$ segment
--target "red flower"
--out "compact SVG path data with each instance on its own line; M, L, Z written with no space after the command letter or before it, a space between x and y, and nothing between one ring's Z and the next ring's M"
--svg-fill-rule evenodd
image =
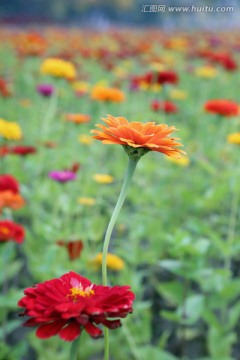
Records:
M153 100L151 104L151 109L154 111L159 112L157 111L162 111L166 113L176 113L178 110L177 106L174 103L170 101L163 101Z
M211 113L228 117L235 116L237 116L239 113L239 105L236 103L232 101L224 99L214 99L206 102L204 106L205 111Z
M10 152L13 154L15 154L23 156L35 153L37 151L35 147L31 146L18 145L20 146L16 146L12 148L11 148Z
M229 71L232 71L237 70L238 67L237 64L230 54L228 53L217 52L217 53L207 49L197 52L199 56L210 60L211 62L219 64L225 69Z
M177 73L173 71L162 71L158 73L157 78L157 83L163 85L168 83L169 84L177 84L179 80Z
M8 155L10 150L8 146L4 145L5 146L1 146L0 149L0 157L3 157L7 155L7 153Z
M4 220L0 221L0 241L4 241L13 240L20 244L21 243L23 242L25 234L25 231L23 227L9 220Z
M70 260L74 260L80 257L81 253L83 249L83 244L82 240L70 241L67 242L60 240L56 243L60 246L65 246L68 252L69 258Z
M25 295L17 304L25 309L21 316L25 315L31 318L24 323L24 326L37 326L36 336L43 339L57 335L65 341L72 341L78 337L84 328L93 338L97 338L102 335L102 331L97 325L102 324L110 329L114 329L120 326L122 322L118 318L125 318L132 310L132 306L135 296L130 290L130 286L113 286L115 287L97 285L93 284L87 279L74 272L70 272L58 278L50 280L36 285L34 287L25 289Z
M9 85L8 84L4 79L0 78L0 95L4 97L10 97L12 94L9 88Z
M153 73L155 72L149 72L143 75L139 76L135 76L131 78L131 87L132 89L136 89L143 83L150 85L157 84L163 85L166 84L177 84L179 80L177 73L173 71L160 71L160 72Z
M226 69L224 70L232 71L237 70L237 65L233 58L232 58L230 54L222 53L216 53L218 54L213 54L211 58L210 59L214 62L218 63L221 65Z
M8 174L2 174L4 175L0 175L0 192L5 191L10 191L13 193L17 194L19 191L19 185L16 179L12 176Z
M70 171L74 173L77 173L81 166L81 163L77 162L75 162L68 168L63 169L69 171Z

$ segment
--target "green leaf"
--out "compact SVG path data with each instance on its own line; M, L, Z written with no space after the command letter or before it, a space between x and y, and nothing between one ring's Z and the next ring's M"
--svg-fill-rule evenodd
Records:
M172 259L165 259L167 260L163 260L159 261L159 265L164 268L168 270L173 272L177 272L181 269L183 264L182 263L181 261Z
M4 271L0 272L0 284L2 284L12 278L17 274L18 274L22 266L22 261L20 260L16 260L16 261L9 263L6 267L5 265Z
M143 360L147 359L156 360L177 360L177 358L169 353L160 349L158 349L154 347L149 346L146 346L138 348L141 355L141 359Z
M214 328L210 328L209 330L208 343L210 355L215 359L220 359L231 360L231 352L233 343L236 341L236 334L233 332L227 333L223 330Z
M21 326L22 321L20 320L12 320L10 321L6 321L3 326L3 323L0 329L0 339L2 339L8 334L9 334L17 328Z
M204 310L204 301L205 299L203 295L199 294L200 295L193 295L187 298L184 304L178 308L178 314L184 318L185 318L184 323L191 324L195 323L201 316Z
M157 285L156 288L156 289L159 293L160 294L169 301L171 305L177 305L181 302L183 298L184 284L181 283L176 281L171 281L173 282L165 282Z

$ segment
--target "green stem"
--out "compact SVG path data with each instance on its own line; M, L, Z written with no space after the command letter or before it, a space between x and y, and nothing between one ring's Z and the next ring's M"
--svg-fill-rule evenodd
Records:
M70 353L70 357L69 360L76 360L77 358L77 352L80 340L80 336L78 336L78 338L72 342Z
M102 257L102 279L103 285L107 285L107 257L108 249L113 229L125 199L137 164L137 160L132 160L134 159L129 158L127 170L126 171L124 180L122 188L111 218L109 223L107 229L104 241Z
M104 241L102 257L102 281L104 286L108 285L107 284L107 257L108 249L113 229L125 199L137 164L138 160L133 159L129 157L127 170L126 171L124 180L120 194L113 212L112 216L108 225ZM104 360L109 360L109 337L108 330L106 327L104 330Z
M228 230L226 242L227 246L227 250L226 255L224 261L224 269L229 272L228 276L231 278L232 274L231 273L231 263L233 254L233 250L234 240L237 222L238 216L239 206L239 202L240 194L238 185L239 171L239 160L237 166L237 171L234 179L232 180L234 181L233 188L231 205L230 209L230 213ZM222 320L223 324L226 324L228 320L229 314L228 308L228 304L226 303L222 311Z
M108 360L109 358L109 332L108 328L105 327L104 330L104 360Z
M230 211L229 224L228 228L227 239L226 241L228 246L224 264L226 269L230 271L231 271L231 264L232 250L232 246L234 242L234 239L237 222L239 208L240 190L239 192L238 182L240 166L240 161L238 161L236 168L237 170L235 174L235 176L233 180L233 190L231 195L232 197Z
M57 109L58 98L58 94L57 93L51 96L49 104L47 111L46 113L45 111L45 116L43 119L42 123L43 125L41 131L41 139L46 141L49 134L49 131L51 127L51 122L53 119L56 113Z

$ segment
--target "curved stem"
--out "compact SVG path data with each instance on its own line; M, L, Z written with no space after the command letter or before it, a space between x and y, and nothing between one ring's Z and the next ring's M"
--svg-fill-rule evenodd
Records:
M127 170L126 171L122 188L115 207L109 223L107 229L104 241L102 256L102 281L104 286L108 285L107 284L107 257L108 249L113 229L125 199L137 164L138 160L133 159L129 157ZM104 360L109 360L109 337L108 330L106 327L104 330Z
M104 241L102 257L102 279L103 285L107 285L107 254L110 241L113 229L125 199L127 194L127 191L130 185L132 177L136 167L137 163L137 161L130 158L129 158L127 170L126 171L124 180L120 194L115 207L109 223L107 229Z
M70 353L70 357L69 360L76 360L77 358L77 352L80 340L80 336L78 336L78 338L72 342Z

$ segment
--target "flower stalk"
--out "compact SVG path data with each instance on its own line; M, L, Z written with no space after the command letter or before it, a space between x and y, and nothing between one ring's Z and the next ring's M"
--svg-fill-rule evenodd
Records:
M72 343L71 345L70 356L69 360L75 360L77 359L78 345L79 347L80 337L79 335Z
M113 229L127 194L137 164L140 157L137 158L129 156L128 164L123 183L122 188L120 193L115 207L112 216L108 225L104 241L102 257L102 279L103 285L107 286L107 255L110 241ZM108 330L106 327L104 330L104 360L109 360L109 337Z
M125 175L124 180L121 191L120 193L115 207L109 223L107 229L104 241L102 259L102 279L103 285L107 285L107 255L110 241L113 229L125 199L127 194L128 189L130 185L138 160L133 159L129 157L127 169Z

